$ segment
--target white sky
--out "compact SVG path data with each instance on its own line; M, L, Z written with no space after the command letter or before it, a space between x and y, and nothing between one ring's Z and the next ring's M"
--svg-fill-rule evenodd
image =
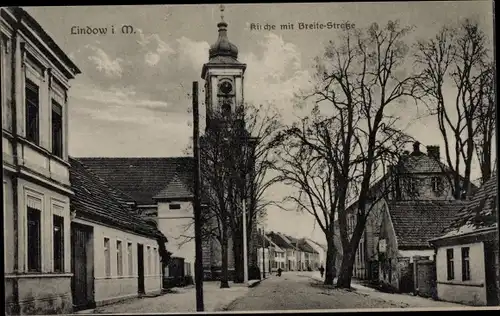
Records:
M183 156L191 136L190 94L192 81L199 81L202 87L201 67L208 59L208 48L217 38L216 24L221 19L217 5L159 5L153 6L36 7L25 8L69 55L83 72L72 83L70 94L70 154L74 156ZM229 39L239 47L239 60L248 64L245 79L245 101L257 104L267 101L277 104L286 118L293 114L291 100L297 89L307 87L313 58L323 53L324 43L336 38L342 30L280 30L279 24L306 22L351 22L358 28L369 26L373 21L383 25L389 20L399 19L402 25L413 25L417 28L408 39L410 43L420 38L432 36L446 23L455 23L463 17L479 18L487 34L492 37L492 2L488 1L432 2L282 4L248 5L227 5L224 15L227 22ZM272 209L268 212L268 229L282 232L300 237L307 236L324 243L324 237L311 216ZM408 131L424 145L443 145L434 121L427 119L412 125ZM71 35L72 26L108 28L108 35ZM276 31L250 31L249 23L272 24L278 25ZM138 32L130 35L118 34L122 24L132 25ZM269 196L284 196L286 188L277 186L271 189ZM109 34L113 24L116 34ZM408 123L413 118L405 112Z

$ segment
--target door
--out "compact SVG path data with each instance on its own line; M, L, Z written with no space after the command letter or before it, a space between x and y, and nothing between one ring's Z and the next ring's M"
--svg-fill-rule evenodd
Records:
M137 253L138 263L138 292L139 294L143 294L145 293L144 274L144 246L141 244L137 244L138 249Z
M72 293L74 309L79 310L94 308L95 306L94 289L94 267L93 244L93 227L75 223L71 223L71 241L72 271L73 275L72 280Z
M498 256L498 247L496 250L492 243L485 242L484 246L485 260L485 272L486 286L487 306L497 306L499 302L498 299L498 291L496 281L497 280L495 268L498 263L496 263L496 256Z

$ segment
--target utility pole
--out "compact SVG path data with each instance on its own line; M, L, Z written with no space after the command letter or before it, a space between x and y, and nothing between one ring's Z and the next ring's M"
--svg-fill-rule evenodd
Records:
M198 93L198 82L194 81L192 89L193 121L193 143L194 165L194 210L195 232L195 274L196 296L196 307L197 311L204 311L203 286L203 272L202 251L201 208L201 189L200 191L201 184L200 160L199 137L199 116Z

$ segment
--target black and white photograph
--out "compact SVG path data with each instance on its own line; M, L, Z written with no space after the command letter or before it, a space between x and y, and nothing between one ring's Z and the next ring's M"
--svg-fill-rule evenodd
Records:
M500 287L496 82L494 0L459 1L252 3L8 6L0 8L0 94L2 121L4 286L6 315L223 313L500 310Z

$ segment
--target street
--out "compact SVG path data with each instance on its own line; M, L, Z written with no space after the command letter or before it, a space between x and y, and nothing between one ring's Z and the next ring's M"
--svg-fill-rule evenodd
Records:
M327 288L320 283L318 273L304 272L286 272L280 277L274 275L264 281L258 286L250 290L248 294L235 300L224 309L228 311L289 310L332 309L386 308L401 308L416 307L420 308L439 307L451 308L465 306L457 304L435 301L424 298L405 295L383 293L354 284L355 291Z
M242 284L235 284L231 282L231 289L219 289L219 282L204 282L205 311L209 312L218 311L245 311L298 310L341 309L384 308L462 308L467 306L458 304L438 301L411 295L385 293L353 283L353 290L342 290L324 286L320 280L319 272L286 272L280 277L273 275L264 280L256 287L250 288ZM154 297L127 300L122 302L99 307L92 311L84 311L79 314L90 313L100 314L105 313L127 313L131 312L142 313L167 313L192 312L196 311L195 296L195 289L192 285L185 288L177 288L166 294Z

